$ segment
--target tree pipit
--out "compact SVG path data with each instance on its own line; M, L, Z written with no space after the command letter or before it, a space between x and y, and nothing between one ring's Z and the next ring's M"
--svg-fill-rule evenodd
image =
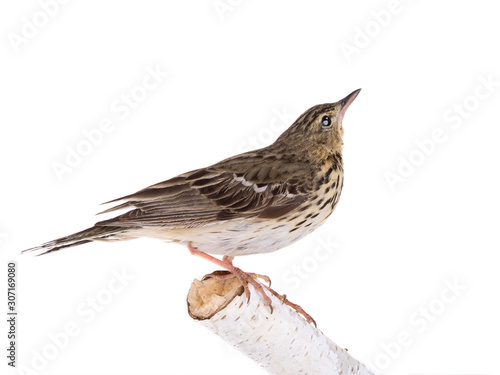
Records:
M320 226L333 211L339 200L343 184L342 137L344 132L342 121L346 111L361 90L356 90L345 98L335 103L316 105L305 112L270 146L231 157L211 166L191 171L107 203L122 202L102 212L107 213L122 209L129 211L110 219L98 222L93 227L74 234L51 241L25 251L43 250L40 255L93 241L126 240L142 237L150 237L186 245L192 254L203 257L225 268L242 282L246 293L249 297L248 283L252 283L262 295L266 304L270 307L271 301L255 278L270 279L265 276L244 272L231 263L235 256L272 252L294 243ZM282 300L303 314L308 320L313 321L300 307L291 303L283 295ZM211 255L223 255L222 261Z

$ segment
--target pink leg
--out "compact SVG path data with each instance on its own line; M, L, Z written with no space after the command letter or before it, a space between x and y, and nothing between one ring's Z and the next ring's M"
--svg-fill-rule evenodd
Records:
M214 274L210 276L220 279L223 279L227 277L238 277L243 286L248 300L250 297L250 292L248 287L248 283L251 283L259 292L263 296L265 304L270 307L272 313L272 307L270 298L265 293L262 287L263 286L254 279L260 278L266 281L270 286L265 286L270 292L284 303L302 315L309 323L313 323L316 327L316 323L312 317L304 311L302 307L289 301L285 295L281 295L272 289L270 288L271 282L268 276L251 273L247 273L236 267L232 263L234 257L230 256L224 256L222 260L220 260L210 255L199 250L192 246L191 242L188 242L188 248L191 254L195 255L210 261L228 270L232 274L228 275L218 275Z
M191 242L188 242L188 248L191 254L198 256L202 258L210 261L226 269L230 272L240 280L244 288L247 299L251 298L250 297L250 292L248 287L248 283L252 284L263 297L265 305L270 307L272 312L272 305L271 300L265 293L261 284L254 279L263 275L256 275L258 274L247 273L243 271L239 268L233 266L232 261L233 257L224 256L222 260L220 260L210 255L199 250L192 246ZM266 276L264 276L265 281L270 279ZM223 276L221 277L218 278L224 278Z

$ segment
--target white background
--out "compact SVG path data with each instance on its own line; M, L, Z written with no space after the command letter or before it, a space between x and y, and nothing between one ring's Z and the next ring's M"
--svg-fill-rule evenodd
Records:
M72 1L44 11L40 1L1 2L0 13L2 40L0 47L0 143L2 210L0 220L1 272L3 285L8 259L18 262L18 364L31 369L38 353L50 353L41 374L261 374L262 369L188 318L185 300L191 281L215 269L211 263L192 257L184 247L152 240L89 244L42 257L18 256L20 250L92 226L99 204L192 169L205 166L245 150L270 144L299 114L315 104L337 101L359 87L363 89L345 117L345 186L339 206L326 224L307 238L275 253L235 259L238 267L271 276L275 289L301 305L315 318L321 330L357 358L386 374L499 374L498 230L499 214L500 62L498 8L494 1L408 1L395 2L381 1L170 1ZM112 120L112 129L60 179L52 168L86 140L83 131L93 131L104 119ZM127 114L112 109L115 102L132 91L146 96ZM151 90L139 88L149 69L170 73ZM50 336L60 336L69 322L78 332L53 353ZM106 291L115 274L125 272L132 278L116 294ZM91 317L87 298L111 296ZM428 154L422 154L416 142L424 144ZM392 190L387 176L398 179ZM6 334L1 334L2 349L7 346ZM36 21L35 31L25 24ZM2 354L2 371L7 367Z

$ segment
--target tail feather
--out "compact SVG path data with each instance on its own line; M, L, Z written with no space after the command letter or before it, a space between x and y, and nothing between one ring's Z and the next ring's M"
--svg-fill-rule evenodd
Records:
M100 240L105 239L121 232L129 230L130 228L108 226L95 226L79 232L47 242L35 247L21 251L24 253L38 251L44 251L37 255L38 256L50 253L64 248L76 246L96 240Z

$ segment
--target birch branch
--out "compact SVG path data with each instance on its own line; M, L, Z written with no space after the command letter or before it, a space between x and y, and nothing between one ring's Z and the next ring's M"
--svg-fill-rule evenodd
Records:
M242 286L236 278L221 280L205 277L202 281L194 280L187 296L188 312L192 318L255 361L271 374L289 374L374 375L366 367L337 345L295 311L283 304L280 300L265 289L266 293L272 299L273 312L263 304L262 297L253 286L249 285L251 294L250 301L247 302Z

